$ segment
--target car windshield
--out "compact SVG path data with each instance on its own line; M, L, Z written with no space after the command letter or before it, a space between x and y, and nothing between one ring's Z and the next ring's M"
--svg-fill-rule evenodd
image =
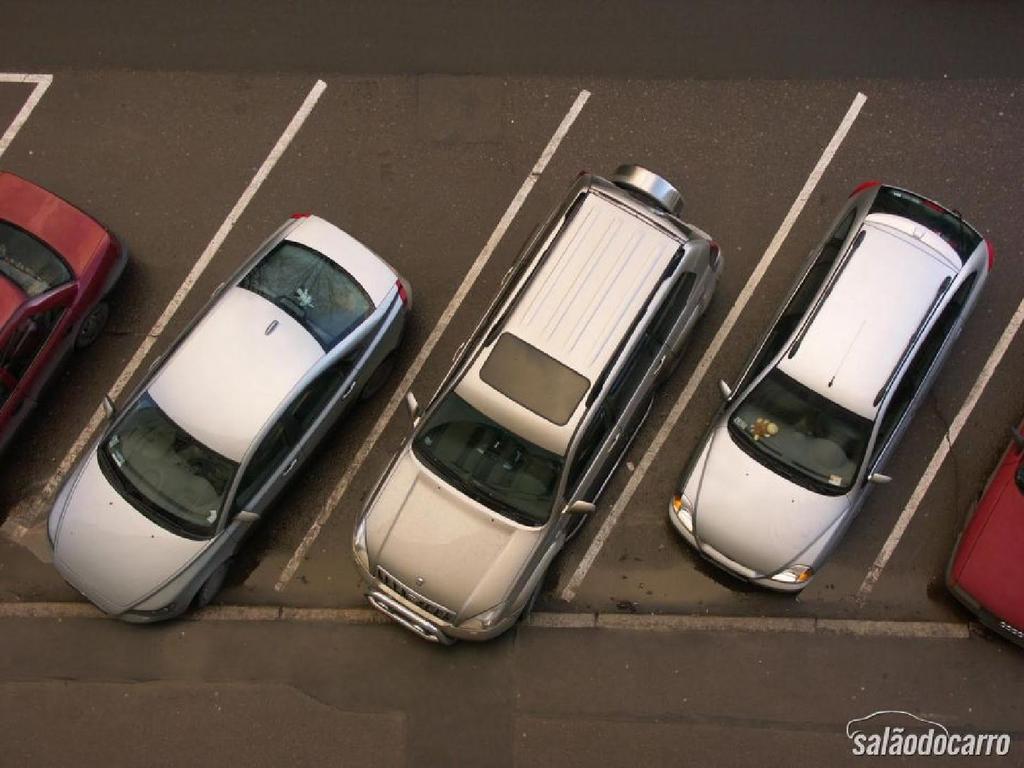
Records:
M105 472L118 490L138 508L156 521L198 536L210 535L215 531L224 499L238 465L203 445L182 429L163 412L149 395L145 393L130 409L102 444L100 452Z
M0 273L10 280L30 297L34 297L71 280L71 273L61 259L40 241L26 232L8 222L0 220Z
M752 390L733 412L729 425L734 440L758 460L781 475L822 494L839 495L849 490L857 475L871 432L871 422L843 408L775 369Z
M341 267L318 252L285 240L277 246L249 271L238 285L267 299L298 321L318 342L325 350L334 346L371 314L373 306L369 297L358 283Z
M495 511L517 522L532 526L542 525L549 519L563 465L562 457L534 445L494 422L452 392L439 405L414 440L413 447L417 457L459 490Z

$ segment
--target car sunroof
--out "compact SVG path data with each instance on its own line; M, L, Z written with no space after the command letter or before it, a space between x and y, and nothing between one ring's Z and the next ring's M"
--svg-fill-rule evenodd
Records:
M507 397L554 424L565 425L590 387L590 381L582 375L512 334L502 333L480 371L480 376L483 381Z

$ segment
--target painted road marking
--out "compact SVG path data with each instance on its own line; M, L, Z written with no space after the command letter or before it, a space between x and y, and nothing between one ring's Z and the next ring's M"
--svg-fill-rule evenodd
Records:
M303 559L346 492L355 476L376 444L405 397L423 366L514 219L534 186L585 105L591 94L586 90L581 90L495 228L444 311L442 315L381 414L280 575L274 590L282 591L294 576Z
M301 105L260 167L187 276L109 391L112 400L116 400L141 365L152 348L218 251L230 232L310 114L327 86L323 80L317 80ZM65 477L105 419L102 404L96 411L42 491L25 507L12 512L2 529L9 538L19 542L32 526L38 523Z
M968 639L971 635L969 623L889 620L880 621L790 617L741 617L698 615L534 612L530 614L525 623L528 627L546 629L609 629L633 631L825 634L915 639ZM218 605L187 613L181 620L205 622L302 622L347 625L373 625L392 624L391 620L373 608L294 608L283 606L254 606ZM39 603L0 603L0 619L38 619L61 620L110 618L90 604L79 602L63 602Z
M629 502L693 396L739 317L767 270L826 169L855 121L866 99L865 94L857 93L851 105L790 208L779 229L761 258L676 402L615 503L577 568L562 591L560 598L567 602L572 600Z
M988 358L979 377L971 388L967 398L950 424L945 439L941 440L931 460L865 578L858 592L858 598L863 601L869 596L908 527L921 502L925 497L945 459L974 409L980 397L1024 321L1024 298L1017 309Z
M53 76L49 74L32 74L0 73L0 83L31 83L35 85L30 95L3 135L0 139L0 158L4 153L27 120L53 81Z

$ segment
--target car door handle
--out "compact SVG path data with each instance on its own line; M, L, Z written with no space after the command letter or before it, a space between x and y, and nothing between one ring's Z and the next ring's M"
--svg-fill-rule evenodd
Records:
M283 471L281 476L286 476L294 469L298 462L298 457L294 457L289 463Z
M356 380L354 379L346 386L340 398L344 399L348 397L352 393L355 388L356 384Z

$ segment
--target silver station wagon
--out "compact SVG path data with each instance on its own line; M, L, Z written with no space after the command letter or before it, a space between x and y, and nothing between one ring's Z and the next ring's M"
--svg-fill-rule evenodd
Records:
M823 242L814 250L803 273L734 389L721 382L725 403L684 472L668 516L679 533L708 560L740 578L774 590L796 592L805 587L839 541L874 484L889 482L882 472L976 302L992 266L993 250L959 214L906 190L871 182L856 188Z
M55 501L47 525L56 567L65 579L102 610L129 621L146 622L170 618L209 602L223 583L233 553L327 431L354 400L370 395L384 383L409 310L409 287L383 260L338 228L316 216L296 215L259 248L155 365L120 414L106 401L111 421L72 471Z
M407 397L415 429L374 490L354 532L353 549L371 604L405 627L434 642L492 638L507 629L531 605L551 561L586 518L650 407L657 382L671 369L690 330L708 304L723 265L718 247L703 233L680 220L681 196L665 180L638 166L622 166L610 182L588 174L580 175L563 204L530 238L486 316L457 356L453 367L422 415L412 394Z

